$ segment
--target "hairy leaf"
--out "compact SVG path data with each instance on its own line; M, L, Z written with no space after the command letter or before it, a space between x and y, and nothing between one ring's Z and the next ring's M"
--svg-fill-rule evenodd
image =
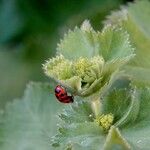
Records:
M58 116L61 118L61 122L59 126L58 133L57 135L52 138L52 144L54 147L58 147L61 149L68 149L66 148L75 149L77 145L80 150L84 150L83 149L93 150L104 149L106 150L112 147L112 145L118 147L127 148L131 147L130 146L124 138L119 132L119 128L117 130L115 126L110 129L107 136L107 132L104 132L104 131L101 126L98 125L95 121L95 117L90 104L88 101L80 100L75 99L76 102L70 106L65 108L63 113L62 113Z
M135 149L145 149L143 150L149 149L150 138L149 134L150 136L150 118L149 114L150 110L150 88L143 88L142 90L141 88L140 105L140 109L139 114L134 124L127 125L129 126L123 129L122 130L123 135L125 136L132 145L134 145Z
M105 22L105 25L108 24L116 25L120 24L120 26L128 32L130 36L131 43L135 48L135 53L136 55L129 64L129 67L126 68L126 72L132 76L135 81L136 84L142 83L145 84L150 84L149 74L150 62L150 50L149 52L150 44L150 29L149 31L150 21L149 17L150 11L150 1L146 0L141 0L143 1L136 1L133 3L129 3L128 7L122 7L120 11L113 12L107 19Z
M53 95L54 95L53 84L30 83L28 86L22 99L18 100L15 100L11 103L7 104L7 106L1 120L0 127L1 134L0 141L0 149L3 150L22 150L26 149L47 150L51 149L50 146L50 138L55 131L56 133L56 126L57 122L55 116L57 111L59 111L60 106L56 101Z
M69 145L73 150L77 144L81 149L85 148L90 150L91 149L93 150L98 149L99 145L103 143L104 141L104 135L101 135L102 131L95 123L93 120L94 115L90 106L90 103L86 101L82 101L75 99L76 102L70 106L67 107L64 111L64 112L59 115L63 122L61 124L59 128L59 132L56 136L52 138L52 143L54 147L60 146L62 150L63 149L67 148Z
M112 61L117 59L121 59L127 57L129 57L132 53L133 55L133 49L130 44L129 37L128 33L123 30L123 29L118 27L114 27L110 25L106 25L102 31L102 32L99 36L100 47L99 51L100 55L102 55L105 61Z
M115 116L115 126L117 126L121 127L129 123L130 123L134 122L137 118L139 111L140 104L139 100L140 92L135 88L132 89L130 86L126 87L122 87L116 88L118 87L113 86L111 90L108 90L106 95L103 97L102 104L103 104L102 111L104 114L111 113Z
M85 21L82 26L81 29L77 27L73 30L75 31L69 31L67 35L66 33L63 40L61 40L61 41L57 48L58 52L65 56L66 58L71 59L75 59L80 57L83 56L90 58L95 52L97 48L96 38L97 38L96 32L94 31L88 21Z

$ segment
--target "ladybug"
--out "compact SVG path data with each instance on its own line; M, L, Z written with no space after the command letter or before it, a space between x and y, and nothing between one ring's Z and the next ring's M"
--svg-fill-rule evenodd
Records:
M63 103L73 103L74 99L73 100L74 97L73 96L69 96L68 97L67 92L61 85L57 85L55 89L55 95L58 100Z

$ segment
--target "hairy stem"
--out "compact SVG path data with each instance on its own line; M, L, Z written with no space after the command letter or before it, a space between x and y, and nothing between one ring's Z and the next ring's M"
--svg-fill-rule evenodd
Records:
M93 112L95 116L96 117L100 115L101 105L100 99L98 95L94 95L93 97L92 95L91 105Z

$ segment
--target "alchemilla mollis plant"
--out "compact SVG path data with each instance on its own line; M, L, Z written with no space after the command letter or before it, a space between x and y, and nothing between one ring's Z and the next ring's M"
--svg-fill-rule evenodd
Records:
M86 19L80 27L75 27L74 30L70 30L58 44L56 56L47 60L43 66L44 73L50 78L50 83L30 83L27 87L24 96L21 100L16 100L7 105L5 112L1 112L0 118L0 132L2 136L0 138L0 148L3 150L23 150L27 149L36 150L106 150L148 150L150 146L150 83L150 43L150 34L149 30L150 22L149 16L150 12L150 2L147 0L138 1L125 7L122 7L120 11L113 12L104 22L104 28L100 31L95 31L89 21ZM74 99L74 103L58 103L54 90L57 85L61 85L68 95Z
M107 24L101 32L95 31L87 20L83 22L80 28L76 27L73 31L69 31L61 41L57 48L58 52L55 58L51 58L45 63L43 67L46 74L48 76L64 87L74 96L75 102L59 115L62 121L62 123L59 128L59 132L56 136L52 138L52 145L55 147L59 146L63 149L97 149L100 147L106 149L110 147L121 147L125 149L131 149L130 145L120 133L118 128L136 120L139 110L138 93L136 87L132 86L131 82L123 71L123 67L134 57L134 50L130 43L128 33L120 27ZM120 83L124 81L126 85L117 85ZM99 142L103 143L103 146L100 146ZM104 142L105 138L109 139Z

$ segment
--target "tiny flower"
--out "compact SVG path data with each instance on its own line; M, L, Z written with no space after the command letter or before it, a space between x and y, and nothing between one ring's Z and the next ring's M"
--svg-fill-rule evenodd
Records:
M100 116L98 116L95 120L96 123L103 128L104 131L106 131L110 128L113 123L114 117L114 115L110 113L111 114L108 114L104 115L104 114Z

